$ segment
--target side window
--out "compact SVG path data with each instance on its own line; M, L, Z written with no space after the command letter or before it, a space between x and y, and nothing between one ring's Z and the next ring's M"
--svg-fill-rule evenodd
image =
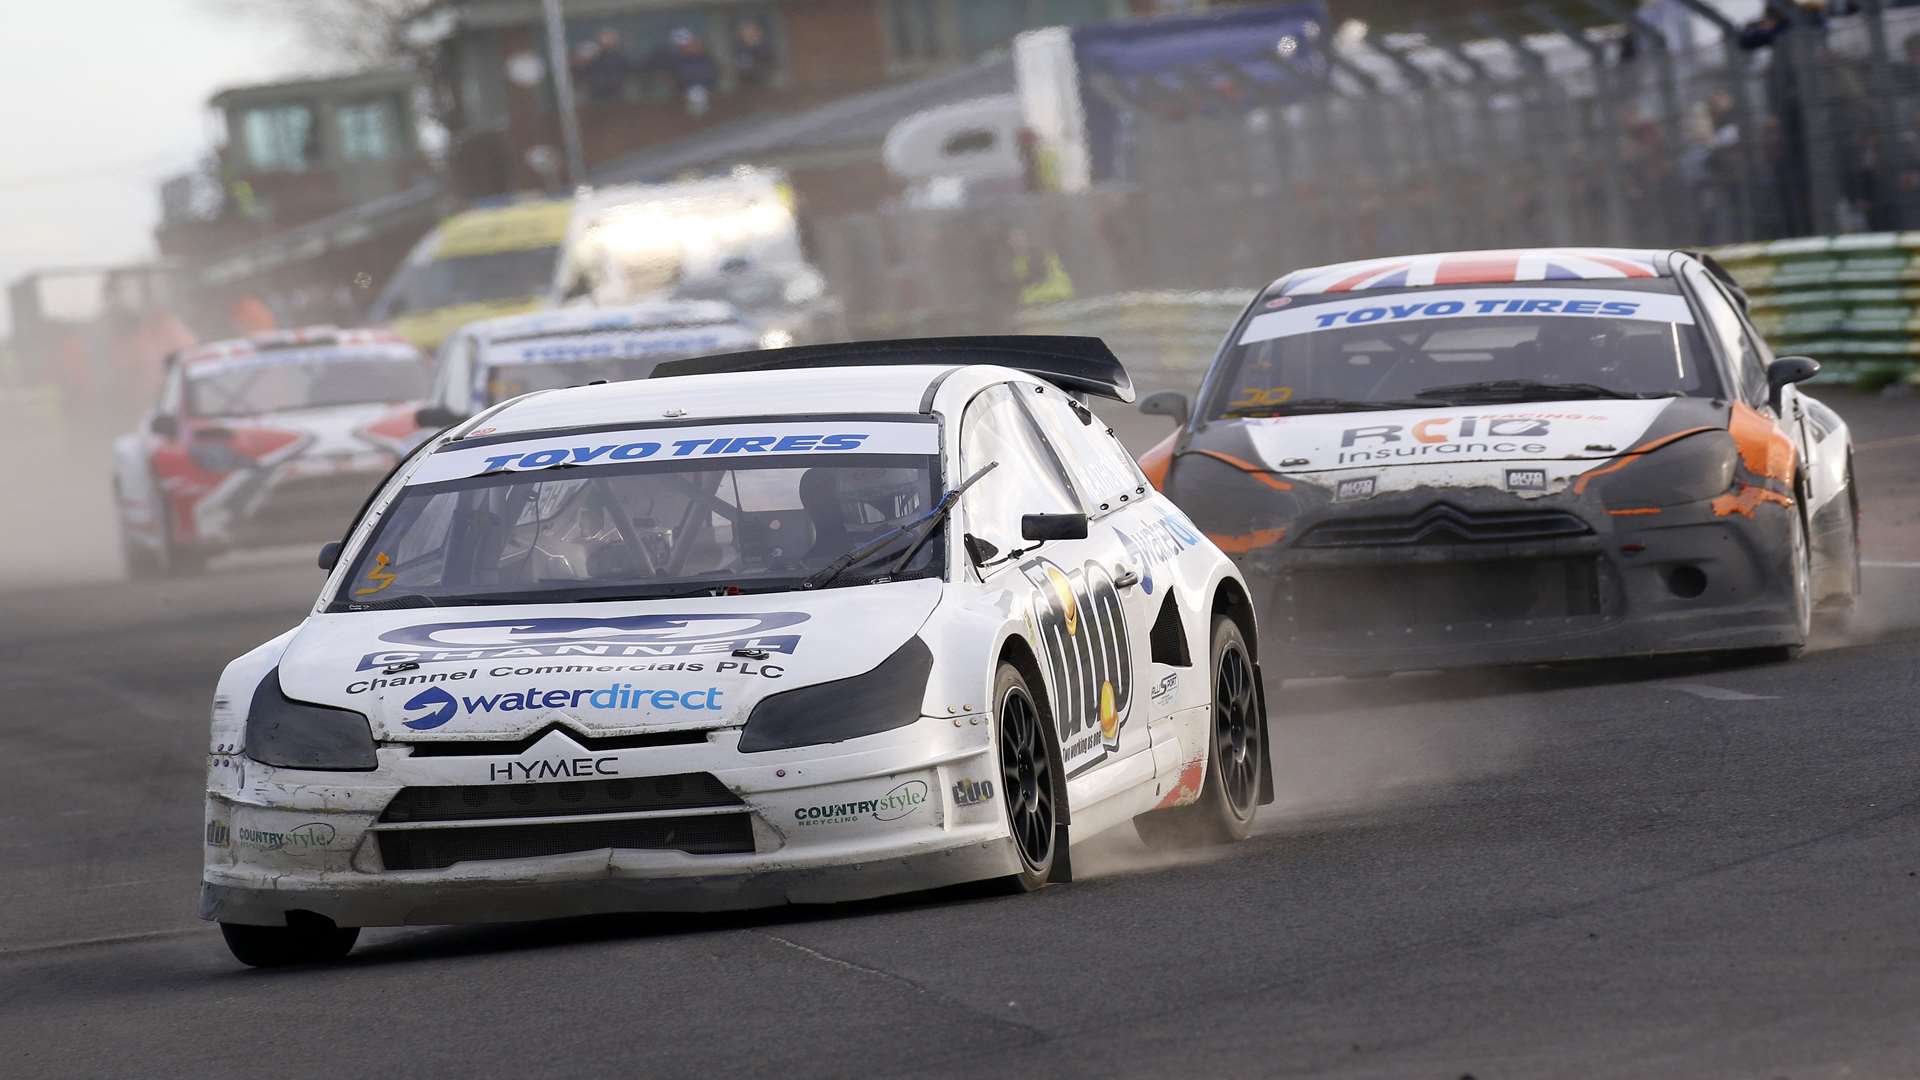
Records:
M1074 513L1080 510L1066 479L1010 385L1003 383L977 395L964 412L961 425L960 477L969 477L988 462L997 461L1000 465L969 489L962 501L969 533L1001 553L1024 545L1020 527L1021 516L1032 513Z
M1086 497L1088 511L1095 514L1115 510L1132 498L1145 483L1131 459L1108 432L1107 426L1084 407L1053 387L1025 387L1021 396L1033 413L1048 442L1055 448L1077 491Z
M1757 409L1768 401L1765 362L1756 349L1754 342L1734 303L1708 274L1695 268L1689 268L1689 278L1696 298L1706 317L1706 329L1716 340L1732 367L1731 373L1743 400Z
M435 362L435 376L429 399L437 404L449 404L455 401L455 396L449 392L456 376L454 359L459 350L466 344L467 339L460 335L453 335L445 339L437 351ZM464 405L464 398L459 402Z

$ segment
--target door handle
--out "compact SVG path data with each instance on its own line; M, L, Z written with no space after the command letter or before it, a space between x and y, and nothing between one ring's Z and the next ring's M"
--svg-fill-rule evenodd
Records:
M1130 588L1138 584L1140 580L1140 576L1134 568L1126 566L1116 566L1115 570L1114 585L1120 589Z

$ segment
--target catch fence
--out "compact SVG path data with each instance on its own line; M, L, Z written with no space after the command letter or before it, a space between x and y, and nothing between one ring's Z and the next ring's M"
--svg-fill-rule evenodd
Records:
M1100 299L1090 312L1118 317L1137 295L1247 294L1291 267L1409 252L1543 245L1705 247L1810 235L1920 230L1920 7L1888 11L1864 1L1854 13L1819 20L1783 0L1771 0L1784 18L1770 28L1729 23L1708 5L1677 0L1711 18L1712 33L1688 47L1639 18L1624 0L1589 0L1616 21L1611 31L1580 30L1540 7L1532 27L1481 19L1396 37L1332 43L1311 68L1200 72L1144 90L1097 87L1122 111L1116 169L1085 192L1040 192L941 209L895 207L815 223L814 248L864 337L1065 324L1029 300L1026 288L1055 260L1078 300ZM1207 304L1153 304L1124 316L1130 334L1181 335ZM1806 322L1766 315L1777 330Z

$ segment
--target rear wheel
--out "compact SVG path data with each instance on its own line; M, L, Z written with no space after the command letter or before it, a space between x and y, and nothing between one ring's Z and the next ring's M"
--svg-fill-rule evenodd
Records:
M1163 850L1234 843L1249 835L1259 803L1266 745L1253 664L1237 624L1222 614L1214 617L1211 654L1213 698L1209 752L1200 797L1190 805L1148 813L1134 818L1137 833L1148 846Z
M1001 663L996 674L994 694L997 735L1004 795L1012 837L1022 864L1020 872L1002 880L1009 892L1029 892L1041 888L1051 878L1062 837L1058 814L1060 793L1051 724L1047 722L1023 675L1011 664Z
M335 962L346 957L356 942L360 931L358 927L339 927L324 917L300 912L288 913L286 926L263 926L228 923L220 923L221 932L232 955L244 965L263 968Z

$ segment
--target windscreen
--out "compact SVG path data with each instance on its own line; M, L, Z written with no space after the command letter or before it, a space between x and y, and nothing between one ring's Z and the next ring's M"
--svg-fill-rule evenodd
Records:
M382 318L464 304L542 296L552 287L559 251L557 245L436 258L402 267L383 303Z
M443 450L423 463L361 551L334 601L333 610L454 603L559 602L790 590L837 559L896 529L906 537L939 499L937 428L926 423L822 424L800 423L567 434L528 441ZM881 548L823 585L846 586L942 573L938 533Z
M1565 282L1456 288L1397 289L1270 299L1245 323L1209 396L1209 415L1217 418L1373 408L1417 408L1462 404L1620 397L1719 396L1722 386L1689 307L1670 278L1647 281L1612 281L1585 287Z
M667 360L754 348L758 338L744 325L728 322L640 332L591 334L494 343L483 356L479 376L484 404L490 405L533 391L581 385L596 381L616 382L648 378L657 365Z
M424 397L428 386L428 374L417 354L403 346L367 350L309 349L279 351L193 363L186 372L187 412L195 417L219 418L360 404L397 403Z

